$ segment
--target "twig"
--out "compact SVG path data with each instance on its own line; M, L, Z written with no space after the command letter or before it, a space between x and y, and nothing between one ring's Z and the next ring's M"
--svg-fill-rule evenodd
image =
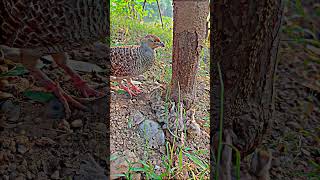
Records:
M146 0L144 0L143 7L142 11L144 11L145 6L146 2Z
M160 17L162 28L163 30L164 28L162 18L162 16L160 8L159 2L160 1L156 0L157 2L158 9Z

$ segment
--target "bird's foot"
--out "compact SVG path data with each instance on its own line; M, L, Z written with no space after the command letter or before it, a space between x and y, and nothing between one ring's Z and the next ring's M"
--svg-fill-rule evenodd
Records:
M89 87L87 83L81 79L74 79L74 85L79 91L80 89L80 91L84 97L88 98L88 97L92 96L96 97L103 96L104 94L90 87Z
M57 98L61 101L65 109L66 116L67 120L71 115L71 112L68 101L69 102L74 106L80 109L86 110L88 108L77 101L72 97L65 92L63 90L58 84L49 84L45 86L47 90L48 90L55 94Z
M124 90L129 94L131 98L134 96L135 96L137 95L133 92L127 87L123 85L120 85L120 88Z
M137 87L138 86L133 85L131 85L130 88L137 93L139 93L144 92Z
M138 86L134 85L130 80L128 83L129 84L131 89L137 93L138 93L138 94L142 92L142 90L140 90Z

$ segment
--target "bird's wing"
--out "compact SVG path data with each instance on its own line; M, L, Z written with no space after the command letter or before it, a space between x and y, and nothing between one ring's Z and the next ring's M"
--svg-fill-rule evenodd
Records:
M111 76L121 77L126 76L130 76L134 74L134 67L137 56L132 52L138 49L137 48L136 46L124 46L122 47L115 47L111 48L111 54L110 52L111 60Z

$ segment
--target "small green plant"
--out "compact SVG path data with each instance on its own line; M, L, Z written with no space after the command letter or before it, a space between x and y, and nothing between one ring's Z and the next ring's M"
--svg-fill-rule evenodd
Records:
M309 161L309 165L311 168L312 169L308 172L299 172L294 174L299 177L304 177L311 180L319 180L320 176L320 164L315 162L316 161L310 160Z

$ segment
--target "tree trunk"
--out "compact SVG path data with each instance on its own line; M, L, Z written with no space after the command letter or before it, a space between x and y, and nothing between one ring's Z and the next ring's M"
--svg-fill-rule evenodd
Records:
M173 3L174 12L173 51L172 75L171 86L171 95L174 100L177 101L179 97L179 89L180 91L180 100L184 102L187 107L191 105L195 97L195 93L196 73L197 71L202 42L204 42L206 31L206 20L208 16L209 10L209 0L193 1L188 1L174 0Z
M234 134L232 143L240 150L242 157L254 151L257 146L262 142L262 139L272 121L272 116L274 108L273 101L277 52L279 43L279 36L283 7L281 0L267 0L251 1L247 0L237 1L233 1L215 0L211 9L212 17L211 22L213 30L211 35L211 54L212 58L211 77L211 99L210 103L211 109L211 142L216 142L216 136L212 136L219 131L219 124L220 98L221 88L218 70L218 63L220 64L224 86L224 110L223 117L224 125L223 129L232 129Z

